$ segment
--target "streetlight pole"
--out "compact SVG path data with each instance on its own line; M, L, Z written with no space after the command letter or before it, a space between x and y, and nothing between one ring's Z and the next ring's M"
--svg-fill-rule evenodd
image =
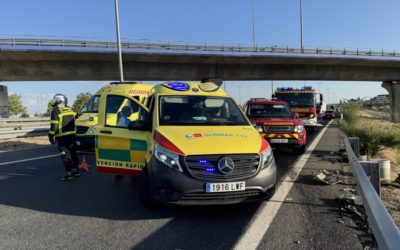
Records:
M271 80L271 99L272 97L274 93L273 94L274 86L274 82L275 81Z
M119 63L120 81L123 82L124 80L123 66L122 59L122 51L120 38L120 34L119 15L119 7L118 0L115 0L115 8L116 26L117 37L118 55Z
M239 104L241 107L241 85L239 85Z
M303 0L299 0L300 2L300 38L301 48L301 52L305 51L304 50L303 43L303 12L302 7L303 3L302 5Z
M254 0L252 0L252 22L253 38L253 45L254 49L256 47L255 36L255 25L254 10Z
M327 93L327 103L329 106L330 102L329 97L330 91L329 93L330 89L328 88L326 89L325 89Z

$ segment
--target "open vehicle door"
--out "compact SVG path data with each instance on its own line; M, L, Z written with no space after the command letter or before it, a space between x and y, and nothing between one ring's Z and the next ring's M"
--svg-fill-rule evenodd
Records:
M101 96L99 114L99 120L96 132L95 148L96 154L96 164L98 172L120 175L131 175L138 176L145 165L145 159L147 151L150 148L147 142L149 137L151 137L151 127L148 123L150 117L148 109L136 99L128 95L118 95L109 93Z

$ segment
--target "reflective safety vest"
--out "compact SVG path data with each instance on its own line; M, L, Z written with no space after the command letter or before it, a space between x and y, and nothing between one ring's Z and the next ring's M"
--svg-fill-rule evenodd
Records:
M55 137L59 137L68 135L72 134L76 134L75 123L76 112L71 108L70 107L58 108L60 107L55 107L51 112L51 120L50 129L49 133L55 136Z

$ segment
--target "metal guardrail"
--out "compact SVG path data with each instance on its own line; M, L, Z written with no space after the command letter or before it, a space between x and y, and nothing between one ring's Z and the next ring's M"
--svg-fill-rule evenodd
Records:
M38 117L34 118L0 118L0 139L7 139L18 138L38 136L47 135L48 131L50 119L49 117Z
M44 122L42 121L49 122L50 120L50 118L48 117L38 117L34 118L0 118L0 124L3 123L14 123L31 122Z
M353 170L359 188L363 203L367 216L368 222L371 228L380 249L399 249L400 243L400 232L384 205L378 194L372 185L363 168L352 148L346 135L342 132L342 137L345 143L348 158Z
M198 44L190 44L187 42L157 42L138 40L123 39L122 44L122 48L153 49L174 50L197 51L216 51L239 52L256 52L279 53L312 54L335 55L358 56L368 56L391 57L400 57L400 51L390 50L357 49L349 48L340 49L329 47L307 47L303 48L284 46L255 46L257 47L226 44L218 44L220 45L206 43ZM105 48L117 48L116 42L111 41L99 41L95 39L89 40L42 38L0 38L0 46L29 46L46 47L50 46L69 47Z
M12 128L17 130L18 129L24 129L42 127L47 127L49 126L50 118L48 117L41 117L39 118L0 118L0 130L10 129Z
M0 131L0 140L3 139L23 138L28 137L42 136L47 135L48 131L48 128L35 128L31 129L13 130L6 130Z

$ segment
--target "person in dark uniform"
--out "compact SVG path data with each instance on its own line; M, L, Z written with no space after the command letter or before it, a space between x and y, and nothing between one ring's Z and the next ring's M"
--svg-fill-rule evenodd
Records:
M79 171L79 163L77 155L76 135L75 124L76 112L72 108L67 106L67 97L62 94L56 94L48 105L52 107L51 114L51 121L50 128L48 136L51 144L58 144L58 150L60 151L63 162L64 163L65 171L64 175L60 177L60 180L70 180L80 176Z

